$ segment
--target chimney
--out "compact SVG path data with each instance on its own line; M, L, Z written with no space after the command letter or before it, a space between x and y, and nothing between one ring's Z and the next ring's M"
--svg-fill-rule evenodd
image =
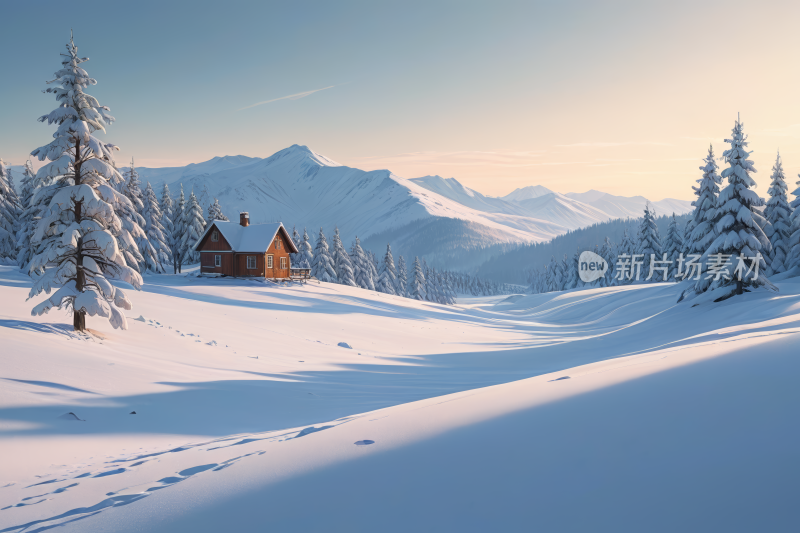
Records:
M249 225L249 213L247 212L241 212L240 215L240 225L244 227L250 226Z

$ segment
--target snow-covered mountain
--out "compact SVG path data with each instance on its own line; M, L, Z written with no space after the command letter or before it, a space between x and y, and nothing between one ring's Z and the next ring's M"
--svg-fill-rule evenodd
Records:
M550 194L554 192L541 185L535 185L516 189L501 199L511 202L518 202Z
M641 196L629 197L617 196L593 190L583 193L567 193L565 196L592 206L606 213L612 218L640 218L645 206L648 202L658 215L684 214L689 212L693 209L690 201L678 200L669 198L658 201L650 201L646 198Z
M507 201L502 198L487 197L480 193L463 185L455 178L443 178L437 175L411 179L410 181L418 184L428 190L455 201L468 207L481 211L492 213L500 213L520 215L524 216L528 215L525 209L512 202Z
M461 184L454 178L445 179L438 176L427 176L411 180L430 190L474 209L492 213L512 214L548 221L572 230L617 218L640 218L648 200L642 196L630 197L616 196L594 190L583 193L559 194L539 185L520 188L505 196L498 198L488 197ZM691 202L672 199L665 199L657 202L650 202L651 206L655 207L658 214L682 214L692 211Z
M192 189L204 207L217 198L226 214L234 219L240 211L248 211L253 223L281 220L288 227L307 228L313 242L320 227L331 237L335 224L339 228L346 245L357 236L377 253L389 242L401 253L426 256L433 260L436 250L477 247L546 240L567 231L569 227L523 214L525 210L511 205L490 212L478 201L468 205L429 190L416 181L402 178L386 170L365 171L341 165L303 146L295 145L264 159L236 156L219 157L199 164L180 167L154 169L137 167L141 180L150 182L158 190L166 182L174 196L182 183L187 196ZM431 243L438 242L433 250Z
M226 214L234 220L239 211L248 211L253 223L281 220L287 227L307 228L313 242L320 226L329 237L337 225L347 246L358 235L365 247L381 253L387 243L391 243L396 254L425 256L435 265L449 268L466 267L464 260L475 251L525 242L539 242L578 228L619 217L639 217L647 200L641 197L622 198L591 191L582 195L561 195L541 186L524 187L502 198L489 197L462 185L454 178L445 179L438 176L404 179L386 170L365 171L341 165L303 146L294 145L265 159L241 156L215 157L207 161L182 167L153 168L137 167L141 180L150 182L159 193L163 182L168 184L174 196L182 184L187 195L193 190L204 209L217 198ZM661 203L672 202L677 213L690 209L689 202L664 200L653 203L660 212ZM441 262L445 255L450 258L447 264Z

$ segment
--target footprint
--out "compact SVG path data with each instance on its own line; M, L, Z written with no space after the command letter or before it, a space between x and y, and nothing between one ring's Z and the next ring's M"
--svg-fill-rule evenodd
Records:
M371 440L361 440L354 443L354 444L358 446L364 446L374 444L375 441Z

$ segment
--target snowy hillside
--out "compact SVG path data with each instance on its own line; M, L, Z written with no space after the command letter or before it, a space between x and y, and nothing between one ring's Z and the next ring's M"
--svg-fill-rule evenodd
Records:
M279 287L251 281L148 275L144 291L131 293L130 331L112 331L105 320L88 320L98 335L86 339L71 332L63 316L30 317L29 281L10 268L0 266L0 328L2 332L0 412L0 532L31 532L54 528L64 532L255 531L268 527L282 531L448 531L789 531L799 519L791 494L800 469L796 456L800 431L792 422L800 397L797 385L800 283L779 282L780 294L750 293L709 308L675 305L677 285L655 284L537 295L464 300L454 307L424 303L339 285L315 284Z

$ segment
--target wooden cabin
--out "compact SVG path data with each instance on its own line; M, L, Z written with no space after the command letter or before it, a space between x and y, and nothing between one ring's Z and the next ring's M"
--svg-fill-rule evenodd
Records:
M207 226L205 231L193 248L201 254L201 274L217 274L238 277L259 277L278 280L291 278L290 254L299 252L281 222L249 225L249 213L242 212L239 224L232 222L214 221Z

